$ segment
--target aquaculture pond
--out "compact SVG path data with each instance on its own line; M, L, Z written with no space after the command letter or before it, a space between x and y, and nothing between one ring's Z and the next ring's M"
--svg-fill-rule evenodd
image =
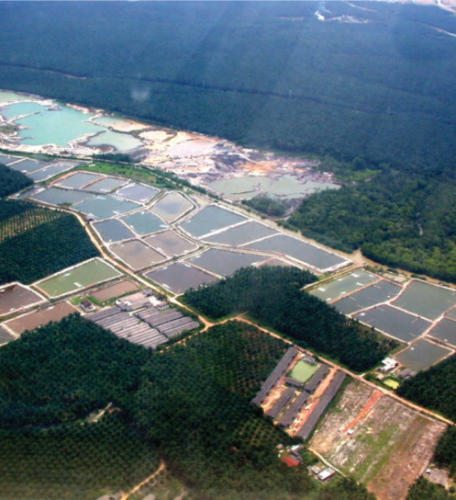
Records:
M120 220L116 219L110 219L92 224L99 234L103 241L106 243L116 242L132 238L135 238L135 234L124 224Z
M241 225L231 228L208 237L204 238L207 242L231 246L240 246L259 239L278 234L277 231L263 224L253 221L249 221Z
M181 227L190 234L196 237L200 237L212 232L247 220L246 218L238 214L215 205L211 205L206 207L205 207L188 220L181 224Z
M154 271L146 273L145 276L176 294L181 294L192 288L195 289L204 284L208 284L219 280L216 277L192 266L186 263L178 262Z
M456 321L447 318L443 318L435 325L429 333L429 335L454 346L456 346Z
M124 243L116 244L111 246L110 250L134 270L142 269L164 261L167 259L158 252L149 247L143 242L139 240L132 240Z
M55 176L64 172L70 170L75 166L71 164L63 162L52 164L38 171L29 174L29 177L33 179L35 182L39 182L48 180Z
M0 316L12 313L32 305L38 304L45 301L43 298L34 291L20 284L10 284L0 288Z
M52 277L46 279L35 284L38 288L42 290L50 297L57 297L89 286L101 282L120 276L120 273L101 259L97 258L66 270Z
M370 286L352 294L334 303L334 307L344 314L349 314L390 300L397 296L401 292L402 288L397 285L384 280L382 280Z
M64 179L58 181L55 185L68 188L79 189L84 187L91 183L101 179L102 177L101 175L83 172L77 172L68 176Z
M364 323L405 342L409 342L420 336L430 327L432 323L424 319L406 312L387 305L382 305L357 314L353 317Z
M7 165L12 162L16 161L20 159L20 157L17 157L8 155L0 154L0 164Z
M309 266L321 271L328 271L334 268L340 267L349 263L349 261L333 253L295 238L281 234L247 245L248 248L269 252L277 252L292 257Z
M8 165L9 168L19 171L26 174L30 174L39 170L49 165L49 163L37 161L37 160L26 159L20 162Z
M100 180L90 184L83 189L85 190L101 194L109 193L117 189L121 186L125 185L128 181L125 179L121 179L110 177L105 177Z
M211 248L205 252L188 260L190 262L203 269L223 277L231 275L238 269L263 262L269 257L259 255L222 250Z
M456 290L434 285L418 280L412 280L402 294L398 298L394 303L394 305L414 313L432 320L436 319L449 309L456 305Z
M145 235L166 229L168 228L168 225L164 223L161 219L149 211L141 211L133 214L129 216L123 217L122 220L129 226L139 235Z
M98 219L104 219L123 214L137 209L141 206L131 201L124 200L120 200L111 196L107 195L105 196L98 196L87 201L84 201L74 206L74 209Z
M362 269L357 269L357 270L343 276L332 281L327 281L319 286L309 291L309 293L325 301L329 302L337 299L368 285L377 281L379 277Z
M39 193L32 196L32 199L43 202L58 206L59 205L71 205L79 203L85 200L89 200L95 196L86 192L73 190L69 190L55 187L51 187L44 190Z
M302 181L297 177L291 174L287 174L282 176L273 178L265 176L245 176L219 180L213 182L208 185L209 188L233 200L250 199L260 194L266 194L288 199L301 198L310 194L328 189L338 189L340 186L326 182L320 182L309 180Z
M419 339L396 357L397 361L415 371L421 371L429 368L440 361L451 353L450 350L423 339Z
M180 194L176 192L168 192L154 204L151 211L157 215L165 221L169 223L174 221L189 211L194 208L193 204Z
M195 250L199 247L198 246L177 234L177 233L171 230L167 230L162 232L152 235L144 239L145 242L153 248L170 258L180 256Z
M120 197L129 199L133 201L145 204L149 202L159 191L158 189L148 186L136 183L131 183L126 186L122 187L121 189L117 190L115 194Z

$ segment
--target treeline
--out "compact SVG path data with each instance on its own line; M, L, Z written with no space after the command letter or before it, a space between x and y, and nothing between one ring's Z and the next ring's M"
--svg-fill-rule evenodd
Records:
M425 172L419 175L409 172L390 171L384 170L371 181L366 181L343 187L338 191L328 190L306 199L288 221L293 226L300 229L305 235L335 248L349 252L360 248L366 257L389 266L396 266L415 273L428 275L446 281L456 282L456 179L453 174Z
M4 500L94 500L103 496L108 492L112 494L129 490L149 476L157 469L159 462L157 450L151 443L145 440L136 429L123 418L121 412L117 411L112 414L107 414L97 423L80 423L42 430L0 430L0 474L2 478L0 485L0 497Z
M33 181L23 173L9 168L0 163L0 198L8 196L26 187L33 185Z
M51 323L21 337L0 350L0 471L2 475L0 494L5 499L97 499L102 494L126 491L152 473L158 465L158 456L164 457L168 469L185 483L191 499L224 500L255 500L259 497L272 500L374 500L364 487L346 479L335 480L329 487L321 487L311 479L306 467L290 469L278 460L276 445L294 442L289 436L274 426L249 401L287 348L283 341L264 334L252 326L236 322L220 325L164 352L158 353L130 344L77 315L72 315L57 323ZM112 409L98 419L94 416L110 402Z
M110 402L121 405L125 405L139 385L140 370L147 357L147 351L137 346L119 338L77 315L72 315L59 322L52 323L22 335L19 341L9 343L0 350L0 428L38 427L70 422L82 417L86 417L90 412L104 408Z
M351 15L367 23L319 22L314 12L322 7L318 2L283 3L187 3L162 4L66 4L50 3L43 6L3 4L0 13L0 29L8 41L0 57L0 86L108 109L155 122L229 138L243 143L301 153L332 154L344 159L363 157L371 161L420 167L427 165L437 168L451 164L455 158L453 145L456 141L455 105L451 89L455 87L456 61L452 39L436 29L455 30L455 22L450 13L428 7L376 4L375 9L363 11L349 4L327 3L327 17ZM18 24L23 26L24 37L15 37ZM34 22L41 15L41 23Z
M282 200L278 199L265 195L260 195L250 199L242 201L242 204L247 206L267 215L274 217L280 217L284 215L289 210L293 203L289 200Z
M456 422L456 394L454 390L454 385L456 382L456 356L453 355L440 363L423 372L418 373L418 375L404 382L397 391L399 395L408 399L424 407L438 412L450 419Z
M450 500L454 499L454 496L450 494L442 487L432 483L428 481L424 478L420 477L412 486L409 490L408 495L406 500Z
M188 291L184 296L185 302L213 318L218 318L235 313L246 312L258 321L292 338L305 347L309 347L323 354L328 355L357 371L364 371L377 363L392 349L397 345L395 341L386 338L363 326L353 319L346 317L324 302L300 290L306 284L312 282L315 278L311 273L288 267L272 267L267 266L260 268L250 267L239 270L233 276L203 288Z
M99 255L98 251L75 216L44 208L34 209L32 205L22 202L0 200L0 228L3 235L11 235L0 242L0 284L16 281L24 283L30 283L68 267L88 259Z

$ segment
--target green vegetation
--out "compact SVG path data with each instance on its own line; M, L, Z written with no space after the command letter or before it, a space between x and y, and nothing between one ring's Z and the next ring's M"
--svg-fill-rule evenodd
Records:
M28 431L24 430L0 430L0 474L2 478L0 486L0 497L5 500L94 500L107 493L113 494L133 487L154 472L159 464L158 455L153 446L141 438L137 430L123 420L119 413L105 415L98 423L69 425L43 430Z
M424 274L447 281L456 282L456 179L453 174L435 174L429 171L419 175L411 173L392 171L376 176L374 181L345 186L337 191L329 190L305 200L300 207L290 218L288 222L301 230L306 235L332 247L349 252L359 248L369 258L389 266L397 266L415 273Z
M0 261L0 284L15 281L30 283L60 270L98 255L98 252L75 216L54 210L40 207L21 201L0 200L0 253L3 257Z
M447 491L440 486L431 483L421 476L412 486L409 490L409 492L406 500L449 500L454 499L454 496L449 494Z
M8 428L32 427L71 422L78 418L87 416L91 411L103 408L110 402L121 405L126 403L139 384L140 368L147 357L147 351L124 340L119 338L77 315L72 315L57 323L51 323L32 332L23 334L19 341L9 343L0 350L0 427Z
M26 187L33 185L33 181L21 172L11 169L1 164L0 165L0 198L8 196Z
M373 500L364 487L344 479L334 481L327 487L321 488L309 477L306 467L290 469L278 460L276 445L294 441L263 417L261 410L248 403L288 347L283 341L264 334L252 326L233 321L217 326L159 354L128 343L77 315L73 315L57 323L50 323L3 347L0 352L0 472L2 476L0 496L7 500L66 499L94 500L101 495L128 489L150 475L158 466L158 456L165 459L168 470L184 483L191 499L224 500L255 500L259 497L272 500ZM108 409L103 416L97 410Z
M435 452L435 461L439 464L445 467L448 467L450 474L453 478L456 478L456 427L449 427L446 431L442 436L439 441L438 445Z
M450 419L456 421L456 394L454 390L454 384L456 380L456 356L454 355L425 371L421 372L416 376L411 379L405 381L396 392L401 396L406 398L424 407L438 412Z
M392 349L397 346L397 342L385 338L371 330L367 329L354 320L346 317L324 302L302 291L302 286L316 280L310 272L288 267L263 267L259 269L251 267L239 270L231 277L195 291L188 291L183 298L187 303L213 318L218 318L234 313L248 312L254 318L264 324L292 338L302 345L314 349L318 352L328 355L357 371L364 371L377 363Z
M267 215L275 217L280 217L284 216L287 211L291 208L293 202L289 200L282 200L276 199L266 195L259 195L249 200L243 200L242 204L247 206Z

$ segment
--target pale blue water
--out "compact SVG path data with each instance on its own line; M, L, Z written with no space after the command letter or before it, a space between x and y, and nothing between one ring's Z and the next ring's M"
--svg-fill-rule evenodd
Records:
M88 144L91 146L112 145L116 147L120 151L129 151L139 147L143 144L141 141L135 137L128 134L111 131L108 130L90 140Z

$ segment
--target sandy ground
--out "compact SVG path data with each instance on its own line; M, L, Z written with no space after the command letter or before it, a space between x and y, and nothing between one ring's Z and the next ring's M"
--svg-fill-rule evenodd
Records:
M400 500L406 498L409 487L425 469L432 457L437 441L446 428L445 424L440 423L423 416L386 395L379 395L375 389L364 384L353 381L348 386L337 404L325 417L318 431L312 439L310 446L345 473L354 476L356 480L363 482L381 500Z

